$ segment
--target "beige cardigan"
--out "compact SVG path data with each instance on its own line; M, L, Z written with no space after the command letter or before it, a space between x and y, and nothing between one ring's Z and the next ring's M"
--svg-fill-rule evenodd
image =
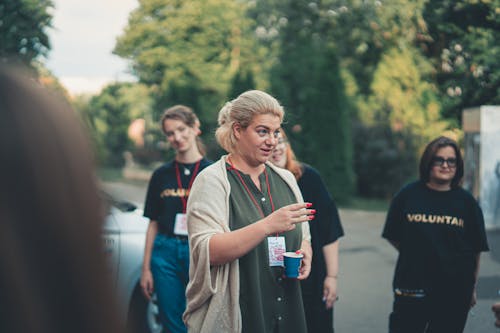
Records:
M189 282L186 290L187 304L183 317L189 332L198 333L240 333L242 328L239 301L239 260L228 263L211 267L209 257L209 241L212 235L231 231L228 224L229 220L229 207L230 187L226 167L226 156L222 156L219 161L206 168L197 176L191 189L187 206L187 214L190 254ZM298 202L303 202L302 196L294 177L290 172L267 163L269 167L276 171L291 188ZM302 239L310 241L310 235L308 223L302 223Z

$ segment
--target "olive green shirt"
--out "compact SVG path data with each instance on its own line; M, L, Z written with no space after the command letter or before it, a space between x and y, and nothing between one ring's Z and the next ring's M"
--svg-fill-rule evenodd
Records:
M240 295L239 299L242 318L242 333L276 333L280 332L295 333L303 333L307 331L301 293L300 284L297 279L289 279L283 278L283 266L272 267L269 265L268 240L266 239L255 248L239 259L240 283ZM262 213L266 216L273 212L271 198L275 210L296 202L294 194L284 180L269 167L259 177L261 190L254 184L249 175L231 169L228 164L228 177L231 189L229 203L230 208L229 225L231 230L236 230L242 228L263 218ZM299 223L294 230L278 235L285 237L286 251L295 251L300 248L302 239L301 225ZM268 177L271 197L269 195L266 180L266 172ZM246 189L241 181L245 181ZM259 204L260 210L255 205Z

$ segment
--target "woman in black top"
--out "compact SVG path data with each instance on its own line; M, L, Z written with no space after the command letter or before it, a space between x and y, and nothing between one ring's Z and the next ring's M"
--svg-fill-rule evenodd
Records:
M338 258L338 239L344 235L336 206L318 172L310 166L296 160L295 155L283 131L281 131L280 138L270 161L277 166L287 169L293 173L296 178L305 201L312 203L317 212L315 219L309 222L313 252L313 256L310 275L308 279L301 281L301 285L308 332L320 332L333 333L333 306L337 298Z
M463 162L460 151L455 141L445 137L439 137L428 144L420 160L420 180L406 186L393 198L387 217L383 235L399 252L393 283L394 293L394 305L389 321L389 329L391 333L432 332L445 332L454 333L463 331L469 310L476 302L475 287L479 265L480 251L488 251L482 212L475 199L459 186L463 176Z
M170 333L187 332L186 328L182 320L182 314L186 306L185 290L189 279L189 250L187 234L186 213L187 200L192 183L199 172L211 163L203 157L204 150L198 138L200 124L197 117L189 107L177 105L166 110L161 120L161 126L169 144L176 152L175 159L156 169L152 176L148 188L144 211L144 215L150 219L146 237L146 241L141 280L141 286L144 294L149 299L154 291L157 296L161 322Z

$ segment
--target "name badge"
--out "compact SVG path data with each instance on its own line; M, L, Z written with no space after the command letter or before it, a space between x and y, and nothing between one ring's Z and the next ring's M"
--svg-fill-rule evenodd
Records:
M174 229L174 233L175 235L186 236L188 235L187 226L187 218L186 214L182 213L177 213L175 219Z
M269 260L270 266L282 266L284 265L283 260L283 255L286 251L285 241L285 237L281 236L277 237L269 237L267 238L268 242Z

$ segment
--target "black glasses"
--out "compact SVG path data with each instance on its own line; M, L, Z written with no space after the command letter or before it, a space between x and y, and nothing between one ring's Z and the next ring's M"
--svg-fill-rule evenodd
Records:
M445 163L449 166L448 167L452 168L456 167L457 163L457 159L455 158L450 158L446 159L442 157L436 156L432 158L432 165L435 166L444 166L444 162Z

